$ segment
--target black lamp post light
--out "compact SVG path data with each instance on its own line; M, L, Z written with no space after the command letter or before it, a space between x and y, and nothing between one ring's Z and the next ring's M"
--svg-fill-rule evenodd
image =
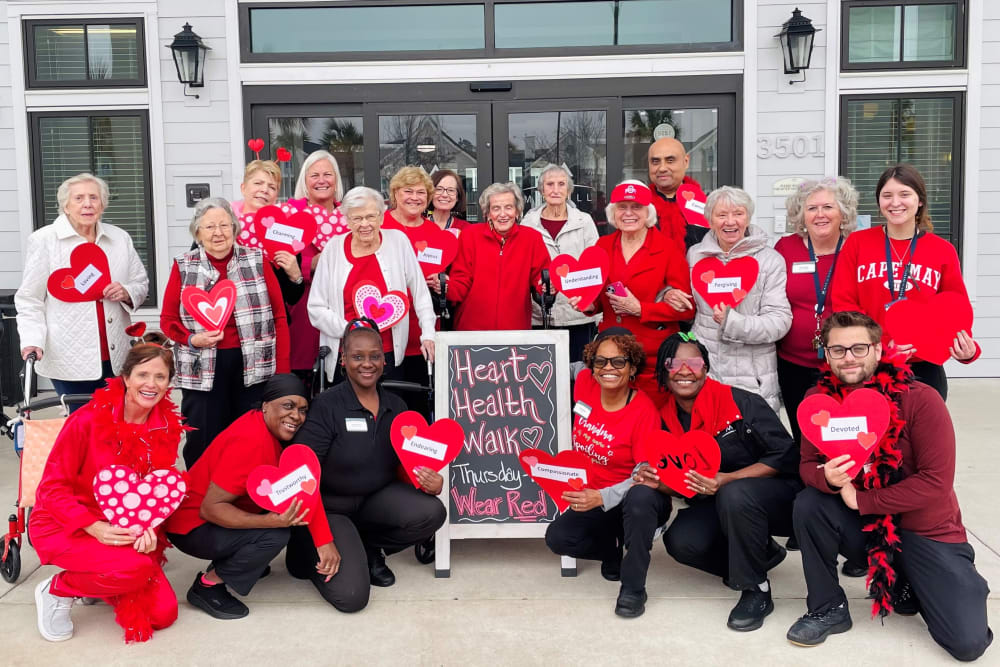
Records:
M809 68L814 45L814 36L819 30L813 27L811 20L802 15L801 11L796 7L793 12L791 18L783 24L781 32L774 36L779 39L783 56L785 74L791 74L802 72ZM804 72L802 79L790 80L789 84L806 81Z
M179 81L184 85L194 88L204 86L204 71L207 52L210 48L203 43L201 38L193 32L189 23L185 23L181 32L175 34L173 41L169 46L171 50ZM185 91L185 96L192 96ZM193 97L200 98L196 93Z

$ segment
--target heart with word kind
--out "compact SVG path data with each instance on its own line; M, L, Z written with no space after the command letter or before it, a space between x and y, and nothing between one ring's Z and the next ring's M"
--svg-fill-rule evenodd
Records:
M740 257L724 263L716 257L706 257L695 264L692 270L692 286L711 308L721 304L733 307L739 304L751 290L758 278L759 266L754 257Z
M697 494L686 485L686 474L692 470L708 478L713 478L717 475L721 462L721 451L716 439L705 431L695 430L684 433L680 438L664 430L656 430L647 435L644 444L646 460L656 471L661 481L667 486L678 493L689 498Z
M688 224L704 227L709 227L709 224L704 214L705 204L707 198L705 194L698 185L691 183L684 183L678 189L676 195L676 201L681 210L682 215Z
M896 344L913 344L917 358L941 365L951 357L950 349L958 331L964 331L970 335L973 322L973 309L967 296L956 292L941 292L924 301L909 298L897 302L886 311L885 330Z
M183 474L172 467L156 470L142 477L130 468L122 465L110 465L98 471L93 480L94 496L108 522L114 526L128 529L132 535L138 536L148 528L155 528L175 511L186 495L186 484Z
M66 302L78 302L97 301L102 299L104 289L111 283L110 269L107 257L103 250L95 243L84 243L74 248L70 255L70 267L57 269L49 277L47 283L48 292L56 299Z
M280 514L287 510L294 499L299 499L302 504L300 511L313 508L319 499L320 464L314 451L306 445L294 444L284 449L280 457L278 466L268 465L260 465L252 470L247 479L246 488L249 496L260 507Z
M886 396L872 389L862 388L851 392L842 403L832 396L818 393L807 396L797 408L797 418L801 433L829 459L849 453L855 465L846 473L853 479L869 459L888 428L890 416L890 409Z
M425 466L438 472L451 463L458 455L464 442L464 432L460 424L452 419L442 418L429 425L421 414L415 411L405 411L397 416L393 421L390 428L390 441L406 473L416 488L420 488L420 484L414 470Z
M562 494L569 491L579 491L589 486L591 459L582 452L571 450L560 451L555 457L543 450L533 448L522 450L519 455L519 460L523 469L552 499L561 512L565 512L570 503L562 498Z
M355 286L352 300L357 314L372 319L378 326L381 331L387 330L407 316L409 308L409 302L405 293L398 291L390 291L384 294L381 292L380 288L370 281L361 281Z
M266 206L257 211L254 221L254 233L260 241L261 246L266 254L273 258L277 251L286 251L297 254L313 241L316 233L317 223L315 216L301 211L295 211L289 214L280 207L276 206Z
M438 229L427 238L419 240L412 244L419 264L425 276L429 276L443 271L454 261L458 251L458 237L445 230Z
M210 292L193 285L184 288L181 293L182 304L186 311L192 317L208 331L219 331L223 330L236 305L236 287L234 283L226 278L217 282Z
M580 297L577 308L584 311L600 294L607 280L610 265L610 261L606 251L599 246L592 246L583 250L578 260L567 254L557 255L549 265L549 272L552 283L556 290L564 294L567 298Z

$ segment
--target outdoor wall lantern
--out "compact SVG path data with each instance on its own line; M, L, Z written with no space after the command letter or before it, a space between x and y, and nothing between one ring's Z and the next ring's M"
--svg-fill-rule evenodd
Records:
M782 51L784 63L784 73L791 74L802 72L809 68L814 44L814 36L819 30L814 28L811 20L803 16L800 10L796 7L793 12L791 18L783 24L781 32L775 36L779 39ZM801 80L790 80L789 84L805 81L805 73Z
M172 51L173 58L176 68L179 81L183 84L192 88L204 86L204 69L207 52L211 48L204 44L199 36L193 32L189 23L185 23L182 32L175 34L173 41L169 46ZM184 92L185 96L191 96ZM197 94L192 96L198 98Z

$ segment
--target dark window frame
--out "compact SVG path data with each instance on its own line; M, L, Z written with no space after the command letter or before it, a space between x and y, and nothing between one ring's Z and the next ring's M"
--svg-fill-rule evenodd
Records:
M913 70L958 69L967 67L968 0L845 0L841 6L841 72L863 72ZM902 61L902 51L905 38L905 13L907 7L914 7L924 5L952 5L956 7L955 58L951 60L931 61ZM849 63L849 47L850 43L849 24L849 12L853 8L887 7L901 6L900 27L900 60L869 63Z
M74 18L62 19L26 19L22 21L22 30L25 42L25 81L27 89L119 88L145 88L148 84L145 45L144 21L143 17L106 17L81 19ZM66 81L38 81L37 76L37 64L35 56L35 46L34 27L44 25L74 26L103 25L134 25L137 31L137 64L139 75L138 79L86 79ZM84 47L84 58L88 78L90 73L86 34L85 30Z

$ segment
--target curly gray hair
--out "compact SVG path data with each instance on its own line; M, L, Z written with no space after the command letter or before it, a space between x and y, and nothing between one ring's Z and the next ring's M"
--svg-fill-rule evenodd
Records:
M384 215L386 208L386 204L385 199L380 192L372 188L364 186L356 186L343 195L343 200L340 207L345 217L351 209L362 208L370 203L374 203L378 210L380 216Z
M219 197L211 197L200 200L196 205L189 227L189 231L192 237L197 241L197 235L200 222L209 210L216 208L224 210L229 216L232 226L233 237L235 240L240 232L240 225L232 209L230 204L226 199Z
M792 231L805 239L807 232L804 221L805 203L814 194L821 191L830 192L834 197L842 216L840 227L842 235L846 236L855 230L857 226L857 210L859 199L859 195L849 179L840 176L826 178L819 180L808 180L802 183L796 192L786 198L787 221L792 225Z
M721 186L710 193L706 200L704 217L711 223L714 208L721 203L726 203L738 208L744 208L746 212L748 221L752 218L755 208L753 200L747 192L743 189L730 186Z
M514 194L518 221L523 216L524 206L524 198L520 188L513 182L506 183L494 183L485 188L480 195L479 200L480 209L484 217L488 218L489 207L491 197L504 194Z
M102 209L107 207L109 200L109 188L106 181L90 173L84 172L71 177L63 181L57 189L57 202L60 213L65 213L65 207L69 200L70 190L72 186L83 183L92 183L97 184L102 205Z

